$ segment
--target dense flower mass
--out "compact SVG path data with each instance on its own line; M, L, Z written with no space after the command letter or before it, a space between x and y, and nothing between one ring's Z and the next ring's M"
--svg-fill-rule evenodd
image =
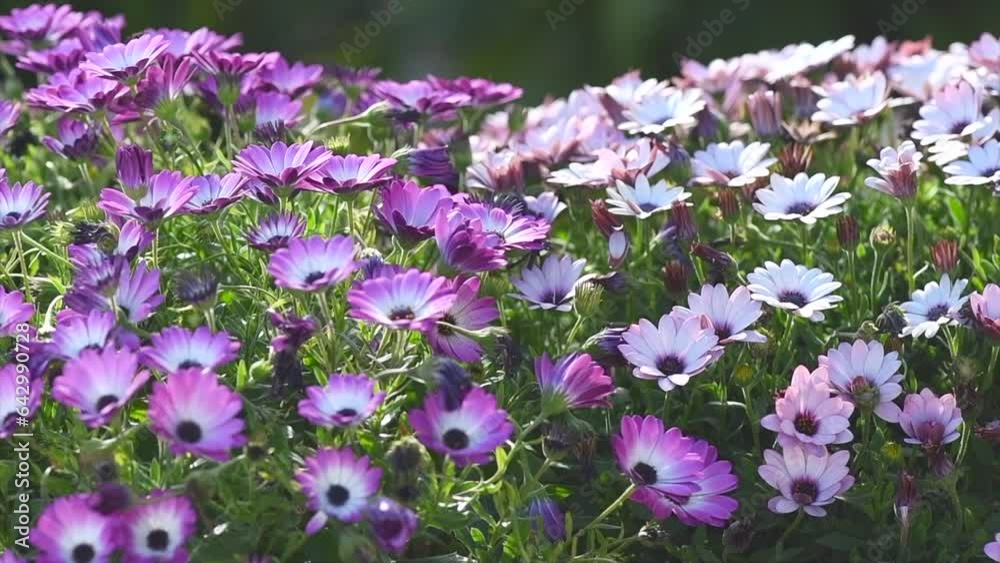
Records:
M990 465L1000 434L997 376L1000 358L1000 44L992 32L948 45L883 37L803 43L705 62L678 58L679 77L650 77L637 70L557 96L483 78L436 76L400 81L374 68L350 68L243 49L243 37L199 30L128 28L125 19L53 3L14 8L0 15L0 466L11 525L0 531L0 563L132 563L344 561L804 561L1000 559ZM364 25L355 41L379 39Z

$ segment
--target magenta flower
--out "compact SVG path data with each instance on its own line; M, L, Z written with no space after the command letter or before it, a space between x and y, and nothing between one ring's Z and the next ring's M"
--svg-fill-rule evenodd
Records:
M195 178L184 176L181 172L165 171L153 175L149 179L148 189L137 201L122 192L111 188L103 188L98 206L112 217L123 219L128 218L137 220L144 223L154 223L185 213L185 208L198 191L198 187L194 185Z
M370 526L371 532L380 548L388 552L398 554L402 553L419 526L419 518L416 512L386 497L378 497L374 502L370 503L365 513Z
M189 554L185 547L186 543L195 532L198 516L192 503L187 497L174 495L161 490L154 490L151 495L123 514L123 548L127 554L123 561L130 563L182 563L189 560Z
M67 360L78 357L84 350L103 350L112 340L114 335L116 323L115 315L107 311L94 310L86 315L81 315L67 309L59 315L57 329L53 335L50 350L55 357Z
M0 231L18 229L44 216L50 195L39 186L30 181L23 184L19 183L8 185L4 178L0 178Z
M14 291L8 292L4 286L0 285L0 337L11 336L23 332L17 330L17 325L28 322L33 316L35 309L33 305L25 301L23 293L19 291Z
M222 78L228 81L237 81L241 78L261 68L275 64L280 57L279 53L231 53L216 49L207 48L205 49L197 49L190 53L197 64L209 75Z
M375 392L375 382L365 375L341 374L332 374L324 387L312 386L305 389L307 397L298 403L298 413L316 426L333 427L343 427L359 425L372 415L385 399L386 392Z
M408 181L393 180L389 185L381 190L380 201L372 207L372 211L379 220L382 226L393 234L411 242L425 239L433 235L437 218L441 214L447 213L454 204L450 193L444 186L438 185L422 188L414 182Z
M179 60L166 56L160 63L149 68L143 78L138 83L135 96L130 98L122 98L116 101L123 104L127 110L146 113L151 116L160 115L172 118L176 108L169 104L182 97L186 88L190 85L196 69L189 58Z
M198 215L210 214L221 210L241 200L244 195L244 188L245 178L235 173L230 173L221 178L216 174L194 177L191 182L195 191L185 208L187 212Z
M66 74L58 74L51 76L48 82L29 91L24 98L29 106L41 109L66 113L91 113L104 109L121 94L123 86L116 81L95 76L81 69L75 69Z
M367 456L358 457L348 448L336 449L320 448L314 456L306 458L304 468L297 473L296 477L308 499L309 510L317 511L306 526L306 534L311 535L323 528L331 517L346 523L352 523L361 520L371 499L378 491L382 475L382 469L372 466Z
M455 409L448 410L444 393L439 391L426 396L422 409L415 409L409 412L409 421L421 443L432 450L450 456L458 466L488 463L492 458L493 452L513 435L513 426L506 411L498 409L495 397L479 387L472 387Z
M956 397L950 393L938 397L929 388L925 388L918 394L910 394L906 396L902 412L899 417L899 424L907 437L904 441L909 444L920 445L927 454L930 463L938 475L944 475L950 472L951 463L943 452L944 446L959 439L960 435L958 429L963 423L962 412L957 406Z
M315 146L311 141L301 144L288 145L279 141L269 148L259 145L253 145L241 150L233 161L234 171L242 175L249 180L255 180L273 189L284 188L302 188L308 185L308 178L324 166L333 155L323 145Z
M145 263L140 262L134 271L126 269L121 272L115 293L113 302L125 320L134 324L146 319L163 303L164 298L159 291L160 270L156 269L148 269Z
M308 183L311 189L332 193L352 193L369 189L384 184L392 178L391 173L392 169L397 163L396 159L383 157L377 154L362 156L350 154L348 155L335 155L314 174L309 179Z
M684 320L663 314L657 326L645 318L622 334L622 343L618 348L622 355L633 367L633 375L640 379L655 380L664 393L687 384L693 376L698 375L717 359L714 349L718 343L718 338L711 327L711 323L704 316L692 316Z
M371 91L379 98L388 102L396 114L407 121L414 120L422 116L430 118L447 118L458 108L469 106L472 101L471 95L456 92L448 88L443 88L425 80L415 80L403 83L387 80L377 82Z
M27 51L18 58L16 67L25 71L40 74L47 74L66 73L78 67L89 51L78 38L71 37L61 41L49 48Z
M169 43L162 35L154 34L144 34L139 37L130 41L126 44L119 43L105 47L101 52L89 53L79 68L92 73L96 76L125 82L143 73L168 47Z
M784 514L803 509L809 516L822 517L827 514L825 506L831 504L852 486L856 480L849 473L847 465L850 455L848 451L839 451L830 455L824 450L814 455L799 447L785 448L782 454L770 449L764 452L765 464L758 467L758 473L769 485L781 493L769 500L768 507L773 513Z
M346 299L350 306L348 316L382 325L392 329L405 329L427 332L433 329L436 324L450 309L457 298L449 279L413 269L386 277L379 277L355 284L348 293Z
M288 289L311 292L324 290L346 279L357 267L354 257L356 249L352 238L345 236L336 236L330 239L315 236L305 239L291 239L287 247L278 250L272 255L268 270L275 279L277 285Z
M21 106L17 103L4 100L0 100L0 138L13 128L16 124L21 114Z
M298 62L291 65L282 57L278 56L271 65L263 69L256 74L256 78L262 88L273 90L294 98L298 97L320 84L324 68L320 65L308 65Z
M705 459L693 451L697 441L684 436L678 427L665 430L663 421L653 416L633 416L622 417L620 434L612 437L611 443L619 468L640 488L648 488L657 493L686 497L700 490L694 482L705 466Z
M812 454L818 455L825 450L827 445L848 443L854 438L850 430L850 417L854 410L854 405L838 396L832 396L832 390L827 382L826 368L819 368L811 374L805 366L800 365L795 369L790 386L785 390L784 395L775 401L775 413L761 418L761 426L778 434L778 443L785 449L799 447Z
M453 79L446 79L428 75L427 80L432 84L440 88L469 96L472 105L483 107L510 103L520 98L523 94L523 89L508 83L497 83L484 78L461 77Z
M252 95L252 104L254 120L254 124L258 131L268 127L287 128L295 127L301 120L302 102L295 100L284 94L277 92L259 92Z
M427 335L428 341L433 351L463 362L475 362L483 356L483 349L476 340L464 332L474 332L486 328L500 317L495 298L489 297L479 298L480 280L475 277L455 279L452 283L456 298L450 308Z
M19 427L16 423L18 418L32 419L40 406L45 385L43 381L37 380L31 383L27 396L25 396L25 387L20 380L25 375L19 373L15 364L0 366L0 439L8 440L15 432L20 432Z
M115 256L124 257L129 260L144 252L151 245L155 235L152 231L148 230L142 223L134 220L129 220L122 225L119 230L118 242L112 253Z
M65 158L75 160L82 160L94 154L99 144L99 135L97 129L79 120L69 117L63 117L56 123L57 137L46 136L41 140L45 146L57 154Z
M549 222L537 219L528 215L511 213L501 207L480 203L461 203L456 206L456 212L469 221L478 221L484 232L494 234L500 239L499 248L506 250L539 250L544 247L551 226Z
M44 509L30 534L31 543L39 550L39 563L66 563L80 561L86 561L94 563L108 563L120 544L118 529L119 519L111 516L106 516L91 508L91 494L75 494L56 499Z
M61 375L53 381L53 397L62 404L79 410L81 420L90 428L97 428L106 425L146 382L150 375L148 371L139 371L138 356L131 351L106 348L100 351L84 349L78 357L67 362Z
M143 363L168 375L181 371L196 369L208 372L216 372L220 368L237 358L241 343L231 338L225 331L213 333L210 328L203 326L193 330L177 327L169 327L151 336L150 344L141 349L141 358Z
M265 251L273 251L287 247L290 240L299 238L305 233L306 227L305 221L299 216L292 213L277 213L266 216L258 225L247 232L246 236L251 247Z
M971 307L977 327L987 336L996 341L1000 340L1000 286L991 283L986 286L982 293L976 292L970 296Z
M155 382L150 398L148 414L153 431L163 439L169 442L171 451L177 456L188 452L218 461L224 461L229 458L229 450L246 444L246 438L243 433L246 424L238 416L243 407L241 396L220 383L217 375L196 370L175 372L164 382Z
M467 273L474 273L499 269L505 267L507 263L502 247L500 236L486 232L479 221L469 221L456 211L437 213L434 232L439 251L445 264L452 269Z
M829 350L826 355L818 358L819 366L826 369L829 383L835 394L865 410L870 410L887 422L897 423L901 409L893 402L903 391L900 383L904 377L898 372L902 364L896 352L885 353L883 346L877 341L867 343L858 339L853 344L843 343L838 348Z
M74 11L71 5L41 4L33 4L23 8L13 8L9 14L0 16L0 31L9 38L26 41L36 41L41 40L56 41L77 29L84 15Z
M610 408L610 397L615 388L612 380L601 366L595 362L588 354L571 354L564 356L553 362L546 352L535 360L534 371L543 395L543 410L559 412L569 409L584 408Z
M703 286L700 293L691 293L688 297L688 307L675 306L670 315L683 321L692 316L703 316L708 319L721 345L743 342L752 343L766 342L766 337L754 330L748 330L750 326L760 318L762 314L760 302L752 300L746 286L736 287L731 296L722 284Z

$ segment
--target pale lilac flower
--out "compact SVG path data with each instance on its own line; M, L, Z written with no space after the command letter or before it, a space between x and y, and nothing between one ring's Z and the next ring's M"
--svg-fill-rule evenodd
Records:
M923 336L929 339L934 337L942 326L955 326L959 324L960 311L969 297L961 295L968 284L968 280L962 279L952 282L948 274L944 274L940 282L932 281L927 283L923 289L915 290L910 300L901 305L907 323L902 332L902 336L910 336L917 338Z
M216 333L204 325L194 330L173 326L152 335L148 346L142 347L141 358L144 364L166 374L171 374L185 370L199 369L208 372L215 372L238 357L240 343L223 331Z
M704 150L696 151L691 162L692 172L691 184L735 187L740 187L753 184L770 174L769 167L778 162L776 158L768 157L769 144L756 142L746 145L741 141L734 141L730 143L712 143Z
M442 354L462 362L473 362L478 360L485 354L481 345L471 336L463 331L474 332L488 327L500 317L495 298L489 297L479 297L480 279L475 277L455 279L452 284L456 297L451 307L442 317L433 330L427 333L428 341L435 353Z
M640 174L635 181L633 186L618 180L615 187L606 188L608 196L606 200L611 214L625 216L633 216L640 220L647 219L656 213L668 210L676 204L687 200L691 195L682 188L669 186L665 180L661 180L651 185L646 175Z
M437 213L434 231L435 240L443 261L449 267L462 272L471 273L495 270L505 267L507 264L501 238L495 233L486 232L479 220L470 221L456 211L442 211Z
M849 451L841 451L831 454L824 451L820 454L814 455L799 447L785 448L782 454L770 449L764 452L765 464L758 467L758 473L769 485L781 493L769 500L768 507L772 512L783 514L794 512L801 509L810 516L819 517L826 516L827 512L824 507L831 504L852 486L856 480L850 474L847 466L850 456Z
M925 388L918 394L910 394L906 396L903 409L899 417L899 425L907 436L904 440L907 444L919 445L927 454L932 467L938 475L944 475L950 472L951 464L943 450L946 445L959 439L961 435L959 428L963 423L962 411L958 408L955 396L949 393L938 397L929 388Z
M878 159L871 159L867 161L868 166L875 170L881 177L870 177L865 180L865 186L896 197L904 199L915 197L917 190L917 177L922 156L912 141L905 141L898 148L886 147L881 150Z
M994 536L994 541L986 544L984 547L984 554L994 561L1000 562L1000 532Z
M991 283L986 285L982 293L977 292L970 295L971 308L977 328L994 340L1000 341L1000 286Z
M679 126L692 126L696 124L695 115L705 107L705 102L701 90L694 89L683 90L670 87L651 93L644 97L631 107L624 109L623 116L627 120L618 127L631 134L660 134L666 130Z
M780 220L799 221L808 225L814 224L819 219L834 215L843 211L843 205L852 195L848 192L833 193L841 179L837 176L828 177L821 173L810 176L805 173L799 173L793 178L787 178L778 174L772 174L770 186L753 193L759 202L753 204L754 209L763 215L766 220Z
M190 213L197 215L210 214L221 210L240 201L244 194L245 178L235 173L230 173L222 177L212 174L193 178L192 185L196 191L186 205L185 210Z
M256 180L273 189L280 188L303 188L309 184L309 177L326 165L332 157L332 153L322 145L315 145L311 141L301 144L286 145L282 142L278 142L269 147L253 145L242 150L233 161L234 171L241 174L249 180Z
M887 422L897 423L901 409L893 402L903 391L900 383L904 377L899 371L902 364L897 352L886 353L881 343L876 341L868 342L857 340L853 344L843 343L837 348L829 350L826 355L820 355L818 359L819 366L826 369L828 382L836 394L864 410L869 410Z
M576 287L591 276L582 276L586 263L584 259L574 260L569 256L560 257L551 253L539 267L527 267L517 276L511 279L511 283L520 291L514 297L527 301L531 309L554 310L565 312L571 311Z
M92 113L106 108L108 104L121 94L123 86L116 81L95 76L81 69L75 69L66 74L57 74L50 77L48 82L32 89L24 97L29 106L46 110L67 113Z
M141 74L167 49L169 43L162 35L154 34L145 34L124 44L120 43L105 47L101 52L90 53L79 67L83 70L88 71L99 77L123 81L128 81Z
M299 238L305 233L306 227L305 220L299 216L292 213L278 213L265 216L257 226L247 231L246 237L250 246L259 250L272 251L287 247L290 240Z
M663 146L653 139L641 138L631 143L623 143L613 150L606 148L597 149L593 154L598 158L592 162L583 163L575 162L569 164L567 168L553 172L547 180L551 184L567 186L592 186L596 187L612 185L616 179L632 184L640 174L651 178L664 170L671 162Z
M43 217L45 213L50 196L42 187L31 182L8 184L5 177L0 176L0 231L21 229L26 225Z
M323 291L347 279L357 267L354 257L356 251L354 241L351 237L338 235L328 239L318 236L302 239L291 239L286 247L278 250L272 256L267 270L275 279L276 285L287 289L308 292Z
M312 189L333 193L352 193L380 186L391 180L392 169L397 163L396 159L383 157L377 154L361 156L351 154L342 156L336 155L332 156L328 162L309 177L307 184Z
M80 160L93 155L99 144L99 133L97 129L82 121L69 117L63 117L56 123L57 137L46 136L41 140L45 146L57 154L67 159Z
M270 127L280 130L295 127L303 118L301 113L303 105L301 101L295 100L281 92L256 92L252 98L252 103L254 126L258 132Z
M768 341L764 335L754 330L749 330L750 326L763 315L761 303L751 299L749 290L743 286L737 287L731 295L723 284L714 285L706 284L702 288L700 293L691 293L688 297L688 307L674 306L670 315L682 321L694 316L703 316L708 319L721 345L741 342L754 343L762 343Z
M469 188L475 188L498 192L509 191L520 191L524 186L524 178L523 163L520 156L512 150L489 151L477 157L467 170L466 175L466 183Z
M752 299L763 302L773 307L785 310L792 314L817 322L825 319L824 310L831 309L844 298L831 294L843 284L835 281L832 275L815 268L810 269L785 259L779 265L767 260L764 267L758 267L746 277L750 283L747 287L751 294Z
M402 329L426 332L433 330L437 322L443 318L448 312L456 300L456 295L449 279L413 269L390 276L374 278L355 284L345 297L350 307L348 313L351 317L381 325L393 330Z
M21 107L19 103L4 100L0 100L0 138L13 128L16 124L21 114Z
M298 62L290 65L283 57L278 56L273 63L256 74L256 79L263 88L274 90L291 97L297 98L320 83L324 68L320 65L308 65Z
M692 316L683 320L664 314L660 319L658 326L646 319L642 319L622 334L622 343L618 348L622 355L633 367L633 375L640 379L655 380L663 391L668 392L677 387L686 385L692 377L704 371L717 357L713 352L719 341L712 328L709 320L702 316Z
M1000 73L1000 39L989 32L983 32L979 39L969 44L968 53L969 57L973 62L982 66L988 70L995 73Z
M962 80L954 84L946 85L936 93L931 101L923 105L919 111L921 119L914 122L912 137L925 146L939 141L967 137L983 127L985 117L982 113L983 91L966 81Z
M541 218L549 223L553 223L560 214L568 208L567 204L561 202L556 194L552 192L547 191L541 193L537 196L524 195L524 202L528 211L536 216Z
M469 222L478 222L484 232L496 235L499 240L499 248L506 250L540 250L544 247L551 225L547 222L522 213L509 212L500 206L483 203L460 203L453 209Z
M179 171L164 171L150 176L148 186L144 194L137 201L117 189L107 188L102 190L98 207L105 211L109 216L121 219L133 219L145 223L155 223L184 213L189 202L198 193L198 187L193 184L195 178L185 176Z
M778 434L778 443L785 449L799 447L814 455L825 453L827 445L848 443L853 439L849 420L854 410L852 403L834 395L827 381L827 370L821 367L811 373L805 366L800 365L794 371L791 384L775 403L775 413L763 417L760 422L763 427Z
M823 97L817 103L818 111L812 115L812 120L836 126L848 126L869 121L889 106L888 96L889 90L885 75L880 70L863 77L848 76L844 81L834 83L818 91Z
M983 145L969 145L967 160L956 160L944 167L943 171L949 176L945 182L952 185L986 185L995 187L1000 186L1000 141L992 138Z

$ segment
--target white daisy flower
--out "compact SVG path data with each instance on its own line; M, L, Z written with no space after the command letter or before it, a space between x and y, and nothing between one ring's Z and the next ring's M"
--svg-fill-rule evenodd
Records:
M692 176L691 183L701 185L713 185L733 187L741 187L755 182L761 178L766 178L770 173L768 168L776 162L777 158L768 158L769 144L756 142L746 145L741 141L734 141L730 143L713 143L707 146L705 150L696 151L691 162Z
M984 31L978 40L969 45L968 54L970 58L973 62L982 66L993 72L1000 72L1000 38Z
M837 126L847 126L869 121L888 106L888 87L885 75L877 71L869 75L861 77L849 76L844 81L836 82L825 88L816 87L816 91L822 98L817 103L818 111L813 114L812 120Z
M811 269L798 265L786 259L779 265L768 260L763 267L758 267L747 277L751 283L747 286L752 299L763 302L773 307L786 310L790 313L817 322L825 319L824 310L831 309L844 298L831 294L843 285L835 281L832 275L815 268Z
M872 409L875 414L887 422L896 423L901 412L900 407L892 402L904 392L900 383L904 377L899 371L902 363L898 358L898 352L886 353L881 343L875 341L868 343L862 340L856 340L853 344L843 343L818 358L819 366L827 368L828 382L837 394L856 405Z
M840 213L843 209L842 205L851 197L851 193L843 192L833 195L840 178L835 176L827 178L823 173L810 176L805 173L799 173L792 179L776 174L772 174L770 187L759 190L754 193L759 202L752 206L768 220L798 220L806 224L813 224L819 219Z
M975 145L969 147L967 160L957 160L944 167L943 171L949 176L946 180L946 184L957 185L1000 185L1000 141L993 139L981 146Z
M670 187L664 179L651 186L647 175L640 174L632 187L619 180L616 187L607 189L608 199L606 199L610 213L617 215L634 216L641 220L645 219L658 212L669 210L674 203L686 200L692 195L679 187Z
M631 134L658 134L668 129L679 126L693 126L696 122L695 115L706 106L700 89L693 89L683 90L675 88L666 88L646 95L635 105L624 110L623 115L627 120L618 127Z
M710 322L721 345L739 342L762 343L767 341L767 337L756 331L747 329L762 316L761 302L752 300L746 287L741 286L736 288L731 295L723 284L716 285L704 285L700 293L691 293L688 297L688 307L675 306L670 315L682 320L694 316L705 316Z
M624 144L613 150L606 148L595 150L597 160L585 163L577 162L570 163L567 168L553 172L547 180L551 184L565 186L607 186L613 184L616 179L631 182L640 174L654 176L666 168L670 164L670 159L661 146L651 139L643 138L633 143Z
M664 314L660 319L658 326L644 318L621 335L623 343L618 348L625 359L634 366L633 375L641 379L656 380L660 388L665 392L687 384L691 377L700 373L719 356L712 353L718 342L718 338L715 334L708 319L697 314L684 320Z
M961 296L969 281L964 279L958 280L952 283L948 274L944 274L940 282L928 282L924 288L914 291L910 301L906 302L901 305L907 324L902 331L902 336L907 336L933 338L942 326L959 324L959 312L969 297Z
M928 151L931 155L927 160L941 166L968 156L970 146L981 146L994 139L1000 132L1000 108L995 108L982 119L982 127L972 133L967 140L957 138L940 140L929 146Z
M561 202L556 194L552 192L543 192L537 196L524 196L525 205L530 213L544 219L549 223L553 223L560 214L567 209L567 205Z
M965 80L945 86L936 93L931 101L923 105L918 112L922 118L914 122L912 137L925 145L944 140L967 137L986 125L984 121L985 117L982 112L983 92Z
M571 311L576 288L579 284L593 276L582 276L586 263L585 259L574 260L568 256L549 255L540 267L529 267L524 269L519 276L512 278L511 283L521 292L512 296L531 303L531 309L554 310L565 312Z

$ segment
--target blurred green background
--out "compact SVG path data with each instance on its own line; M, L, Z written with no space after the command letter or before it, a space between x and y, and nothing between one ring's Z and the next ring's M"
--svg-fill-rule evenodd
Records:
M127 15L129 33L148 27L212 28L227 33L242 32L248 50L279 50L289 58L322 63L347 62L384 67L386 77L415 78L427 73L480 75L523 85L529 102L537 102L547 94L562 94L584 83L601 84L631 68L642 68L647 75L665 77L676 73L675 53L683 53L700 38L708 44L697 58L704 61L804 41L817 42L851 33L864 42L881 33L892 39L919 38L932 33L940 49L954 41L970 42L983 31L1000 31L1000 0L499 0L168 0L157 2L131 0L79 0L71 3L78 8ZM343 46L353 44L367 24L369 44L349 53ZM3 1L6 6L31 4L26 0ZM396 1L398 14L391 14L386 8ZM723 10L730 10L729 22L723 23Z

